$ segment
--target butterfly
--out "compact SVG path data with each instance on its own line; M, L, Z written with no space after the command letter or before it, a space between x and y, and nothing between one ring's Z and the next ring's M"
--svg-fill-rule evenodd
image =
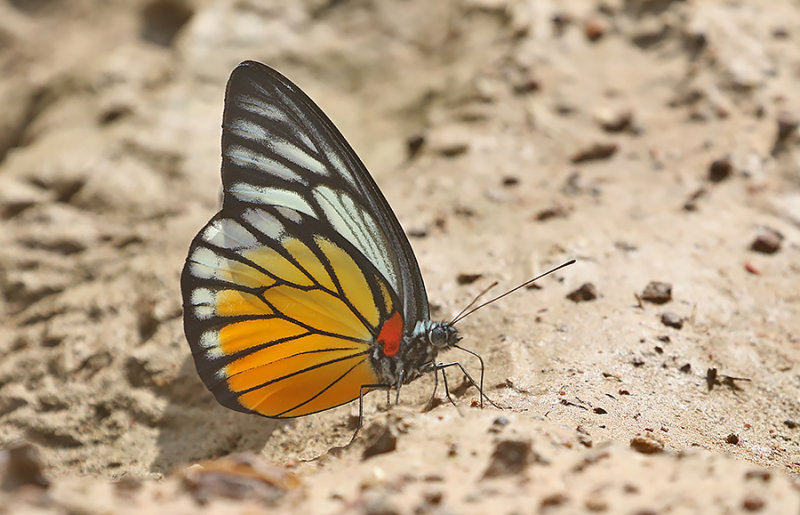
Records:
M411 246L389 204L355 152L321 109L293 83L269 66L247 60L233 70L226 88L222 140L223 205L192 241L181 277L185 331L200 378L222 406L271 418L289 418L307 415L359 400L359 428L363 417L363 394L376 389L396 389L428 373L457 365L482 394L483 361L478 385L459 363L437 363L437 354L455 347L474 353L457 345L461 338L452 321L432 321L422 276Z

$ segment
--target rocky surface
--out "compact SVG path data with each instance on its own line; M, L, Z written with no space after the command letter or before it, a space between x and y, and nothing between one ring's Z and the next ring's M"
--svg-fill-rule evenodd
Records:
M251 512L255 510L384 513L546 512L551 513L797 513L800 508L800 264L800 5L796 2L642 0L242 1L183 0L120 1L6 0L0 8L0 236L0 512ZM439 395L430 403L431 377L403 388L400 405L386 411L380 394L368 397L364 434L348 449L354 405L295 420L277 421L236 413L218 406L196 375L182 331L178 278L190 240L219 206L219 121L227 74L245 58L266 62L298 83L334 120L373 173L412 240L427 285L434 318L450 318L492 280L507 288L574 256L578 263L460 322L465 344L486 361L486 393L505 409L478 406L478 395L451 373L456 409ZM477 359L454 351L446 355L477 374Z

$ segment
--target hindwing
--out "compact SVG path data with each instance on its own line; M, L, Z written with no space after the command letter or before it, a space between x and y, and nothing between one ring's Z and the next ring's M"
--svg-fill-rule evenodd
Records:
M398 299L376 268L347 240L328 230L325 224L306 214L283 207L267 206L260 207L246 206L240 209L225 208L211 220L193 241L182 276L186 333L201 377L220 403L230 408L277 418L300 416L330 408L357 399L363 386L379 383L370 360L376 340L387 320L398 316Z

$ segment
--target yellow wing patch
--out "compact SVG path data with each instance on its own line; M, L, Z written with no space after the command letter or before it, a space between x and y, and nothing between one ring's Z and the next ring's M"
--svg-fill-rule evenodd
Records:
M192 274L197 278L218 280L251 288L256 288L269 286L276 283L273 278L250 266L238 261L220 256L210 249L203 247L198 247L190 256L188 266Z
M311 290L305 291L286 285L273 287L265 292L265 297L275 308L279 312L316 330L364 340L371 340L371 333L350 309L340 298L321 290Z
M363 273L354 260L341 248L325 238L316 237L315 241L332 266L346 297L351 301L358 312L362 314L373 327L377 327L380 314L371 290Z
M331 291L336 291L335 286L330 276L322 263L314 252L304 243L300 240L295 238L286 238L282 243L283 247L289 252L298 263L300 263L319 284Z
M260 247L242 252L242 256L286 282L301 286L313 286L312 280L297 267L275 250L269 247Z
M216 312L219 316L230 317L244 315L266 315L274 313L258 296L237 290L221 290L216 293L215 298Z

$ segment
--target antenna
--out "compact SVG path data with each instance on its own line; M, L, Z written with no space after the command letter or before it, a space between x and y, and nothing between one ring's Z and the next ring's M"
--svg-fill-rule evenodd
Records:
M464 308L451 320L450 325L454 324L457 319L469 309L484 295L498 284L498 282L494 281L477 295L475 297L468 305Z
M488 287L482 292L463 310L449 323L452 325L480 309L516 291L533 283L539 279L559 270L575 263L577 259L572 259L535 277L530 279L498 296L481 304L476 307L469 309L484 294L497 284L497 281Z

